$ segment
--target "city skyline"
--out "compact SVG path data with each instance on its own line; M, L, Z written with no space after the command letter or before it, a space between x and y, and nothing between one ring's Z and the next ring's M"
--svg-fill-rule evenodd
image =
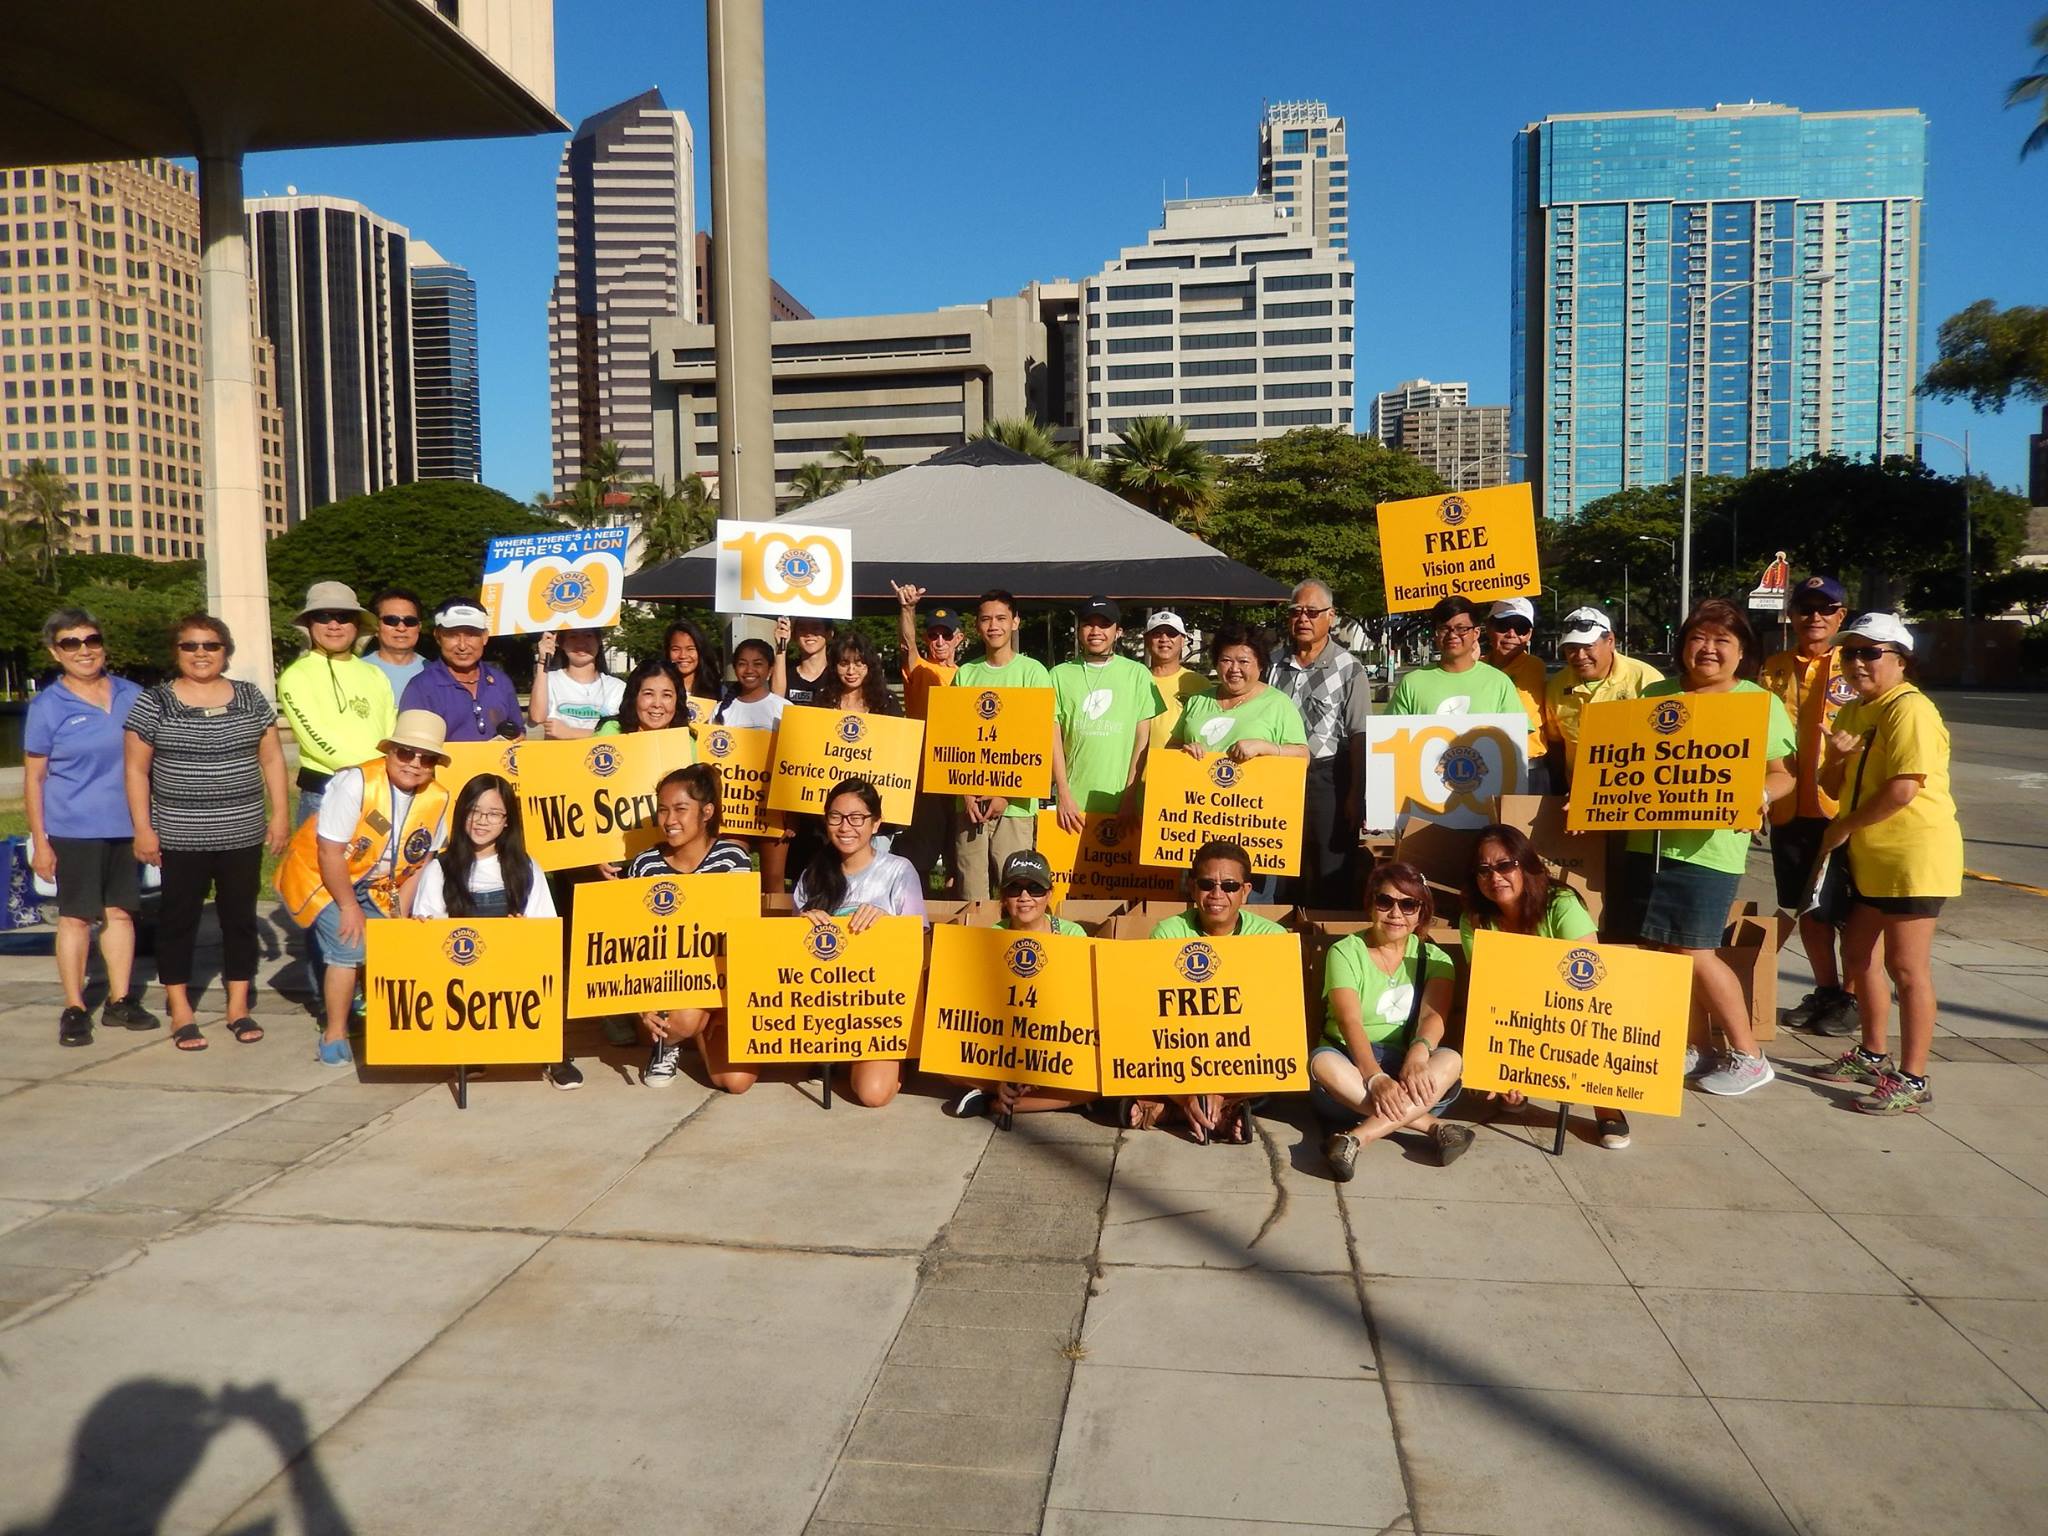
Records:
M995 19L963 14L942 42L908 17L874 50L874 24L820 9L771 25L769 63L771 266L819 316L914 312L1095 271L1168 196L1238 195L1251 189L1261 99L1324 99L1363 145L1401 140L1404 153L1359 156L1351 193L1359 207L1357 376L1361 390L1416 376L1469 378L1474 400L1506 400L1510 225L1498 167L1522 125L1554 113L1700 107L1757 97L1819 110L1918 107L1932 122L1924 333L1928 357L1939 321L1979 297L2006 304L2038 301L2035 252L2048 232L2042 161L2018 162L2025 117L2000 110L2005 83L2022 64L2026 14L2009 6L1975 6L1913 50L1894 46L1920 14L1901 3L1864 9L1851 29L1837 16L1790 16L1764 5L1738 6L1651 77L1620 66L1681 31L1617 5L1591 4L1568 39L1518 11L1463 17L1447 29L1401 15L1371 25L1330 6L1313 56L1254 30L1215 59L1197 58L1155 85L1112 66L1117 50L1141 43L1146 29L1135 11L1085 12L1095 48L1057 82L938 67L1002 43ZM552 184L561 138L253 157L250 192L293 180L362 199L437 240L461 228L479 286L487 481L520 498L548 484L545 332L531 320L553 271ZM701 121L705 113L702 32L650 3L599 9L563 0L556 13L562 113L573 120L658 82L671 106ZM2002 484L2024 484L2031 411L2016 407L1999 420L1959 404L1928 403L1921 416L1928 433L1972 434L1977 466ZM933 136L924 126L944 113L964 113L984 132ZM1081 101L1092 103L1085 127L1054 122ZM998 128L1015 125L1020 156L1006 156ZM1082 8L1053 3L1046 20L1081 19ZM1953 452L1930 443L1929 462L1953 471ZM1221 5L1194 4L1189 20L1224 17ZM635 39L622 69L620 36Z

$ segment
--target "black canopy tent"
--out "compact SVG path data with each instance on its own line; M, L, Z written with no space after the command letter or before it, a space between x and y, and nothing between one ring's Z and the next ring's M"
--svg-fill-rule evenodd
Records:
M976 440L786 514L779 521L848 529L852 535L855 603L896 607L892 581L923 586L932 598L965 601L990 588L1005 588L1025 602L1066 602L1101 594L1125 602L1272 602L1286 599L1289 589L1100 487L989 440ZM677 559L627 577L624 595L636 601L710 603L714 595L714 546L707 544Z

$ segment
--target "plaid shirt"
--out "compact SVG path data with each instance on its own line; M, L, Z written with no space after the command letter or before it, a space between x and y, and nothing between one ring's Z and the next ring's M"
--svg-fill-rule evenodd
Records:
M1307 665L1300 664L1290 650L1282 653L1268 665L1265 681L1289 695L1303 716L1313 761L1334 758L1346 749L1350 736L1363 733L1371 713L1371 688L1362 665L1350 652L1333 640L1327 640L1321 652Z

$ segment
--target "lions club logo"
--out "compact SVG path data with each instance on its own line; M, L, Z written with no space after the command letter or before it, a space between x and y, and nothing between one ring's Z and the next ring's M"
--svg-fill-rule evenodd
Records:
M1855 690L1848 680L1838 675L1830 681L1826 694L1827 703L1838 708L1855 700Z
M1558 970L1561 977L1574 989L1584 991L1596 986L1606 978L1607 970L1597 953L1592 949L1581 947L1569 951L1559 964Z
M499 762L502 773L507 779L516 780L518 776L518 742L507 744L500 756Z
M1440 502L1437 512L1439 519L1445 526L1455 528L1461 526L1467 519L1470 514L1469 506L1462 497L1453 495L1445 498Z
M1689 712L1682 702L1674 698L1659 701L1652 710L1650 720L1652 728L1660 734L1669 735L1682 728L1690 718Z
M976 701L976 713L982 720L994 720L1001 711L1001 702L998 692L994 690L983 690Z
M1096 829L1096 840L1099 846L1106 849L1112 849L1117 846L1123 835L1123 826L1118 818L1110 817L1099 822Z
M674 881L659 880L648 889L643 898L644 906L657 917L668 917L681 907L684 900L683 894Z
M544 585L541 596L545 606L557 613L569 613L580 609L590 593L590 582L583 571L572 568L555 573Z
M1006 962L1012 973L1021 979L1033 978L1042 972L1047 962L1047 954L1043 946L1033 938L1020 938L1012 944L1006 956Z
M433 842L432 832L425 828L416 828L406 839L403 848L404 859L407 864L414 864L423 862L432 850Z
M596 777L605 778L614 774L620 765L617 750L608 742L601 742L592 746L586 754L585 761L587 770Z
M814 959L828 962L838 958L846 947L846 937L841 931L828 925L814 925L803 938L803 946Z
M733 744L730 732L721 727L710 731L705 743L707 753L712 757L722 759L730 755Z
M1218 756L1208 766L1208 776L1212 784L1218 789L1229 789L1235 787L1241 776L1240 766L1227 756Z
M787 549L776 562L775 570L786 586L800 590L808 588L821 575L821 563L806 545L796 545Z
M486 948L475 928L464 926L455 929L448 934L443 943L443 950L448 959L460 966L471 965L484 954Z
M1446 786L1454 791L1468 794L1477 790L1487 779L1490 771L1483 755L1473 745L1460 743L1447 748L1439 758L1439 772Z
M850 745L859 743L863 738L867 729L863 720L857 715L848 714L841 717L837 730L837 735L842 742Z
M687 723L693 726L701 723L704 715L704 706L701 700L691 697L686 700L686 715Z
M1220 958L1211 946L1201 941L1192 941L1184 946L1174 962L1175 968L1186 980L1198 984L1212 981L1220 970Z

